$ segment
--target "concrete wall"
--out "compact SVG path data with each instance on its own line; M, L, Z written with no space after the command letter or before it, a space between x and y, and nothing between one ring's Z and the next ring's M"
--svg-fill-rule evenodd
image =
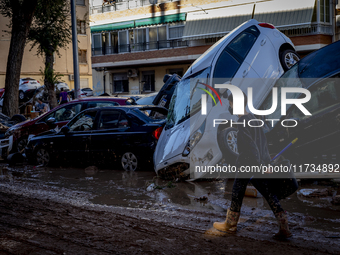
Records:
M43 77L40 71L44 66L44 60L43 56L37 56L37 51L35 47L30 52L31 44L28 44L25 48L20 78L29 77L39 80L42 85L43 83ZM8 19L0 15L0 84L0 88L5 87L5 78L7 62L11 36L2 30L8 30L7 24L10 23ZM70 43L67 49L61 49L60 52L61 56L56 55L56 58L54 66L55 71L64 75L61 79L69 85L71 89L74 88L74 82L69 80L69 74L73 74L73 59L72 46ZM87 26L86 35L78 35L78 45L79 49L87 50L87 64L80 64L79 67L81 79L88 79L89 87L92 87L92 78L91 55L91 35L89 26ZM89 1L85 0L86 6L76 6L77 18L83 20L89 16Z

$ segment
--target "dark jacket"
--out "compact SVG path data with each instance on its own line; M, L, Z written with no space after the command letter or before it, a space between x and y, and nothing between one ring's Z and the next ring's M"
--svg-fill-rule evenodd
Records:
M245 122L245 127L241 124L238 125L237 143L239 155L236 162L236 167L245 166L250 166L254 165L267 164L271 161L267 145L267 141L262 127L248 127L248 121L252 119L256 119L255 115L249 113L244 115L239 118L238 122ZM251 121L251 125L256 126L260 126L260 122Z

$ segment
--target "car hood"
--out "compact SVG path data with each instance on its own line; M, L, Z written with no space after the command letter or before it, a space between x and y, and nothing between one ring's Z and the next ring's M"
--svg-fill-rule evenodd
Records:
M155 166L159 164L164 163L168 160L178 155L182 154L183 151L189 139L190 131L190 120L187 120L177 125L172 128L163 130L161 135L158 141L154 155L154 160Z

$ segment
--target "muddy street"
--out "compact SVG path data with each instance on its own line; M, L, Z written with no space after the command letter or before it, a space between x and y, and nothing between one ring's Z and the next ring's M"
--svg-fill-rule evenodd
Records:
M260 253L269 254L280 252L296 254L339 254L340 222L339 206L332 205L330 196L311 197L303 195L307 191L327 188L330 193L336 192L336 183L329 181L316 181L302 182L299 192L294 194L282 202L284 208L288 211L290 226L294 236L291 240L283 242L272 240L271 235L277 231L277 224L269 207L262 197L253 198L246 197L242 208L239 229L236 235L227 235L212 228L213 221L224 220L226 210L230 204L230 194L233 180L223 180L173 183L156 179L153 171L125 172L118 170L112 170L92 168L42 168L30 166L9 167L3 163L0 167L0 222L2 230L0 236L0 254L136 254L140 253L159 254L187 254L192 251L201 254L219 253L246 254ZM146 189L153 182L156 188L152 192Z

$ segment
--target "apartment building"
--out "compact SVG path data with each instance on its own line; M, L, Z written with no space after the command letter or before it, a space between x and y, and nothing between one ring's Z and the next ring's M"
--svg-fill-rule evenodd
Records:
M80 79L80 86L84 88L87 87L92 87L91 47L91 34L88 21L89 17L89 0L76 0L76 12L77 20L79 65ZM30 77L38 80L42 84L44 83L42 74L40 70L44 68L44 57L35 55L37 54L36 48L30 51L31 46L28 44L25 49L21 71L21 78ZM54 60L54 67L55 71L63 75L64 75L61 79L69 85L70 89L74 88L73 61L73 56L72 45L70 44L68 48L59 50L61 54L60 58L56 53ZM8 29L7 24L10 23L8 19L0 15L0 88L5 87L5 81L7 61L11 37L11 35L3 31Z
M262 0L258 1L240 0L169 0L104 0L90 0L90 23L92 39L92 52L93 86L96 93L127 94L149 93L159 90L163 84L163 76L168 73L175 73L183 75L192 62L208 49L213 44L239 25L252 18L262 22L271 23L284 34L291 38L301 56L331 43L336 39L336 0Z

